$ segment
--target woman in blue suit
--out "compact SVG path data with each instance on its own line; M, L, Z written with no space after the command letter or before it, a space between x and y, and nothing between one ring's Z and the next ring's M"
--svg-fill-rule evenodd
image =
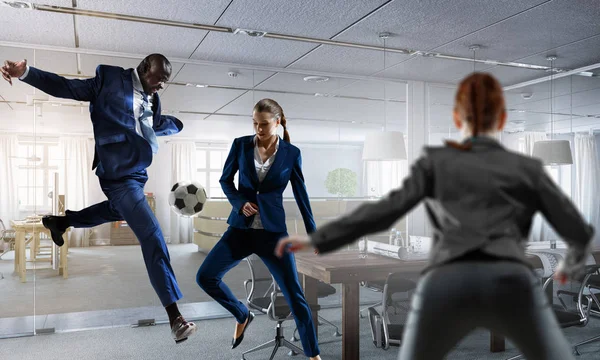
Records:
M302 173L300 150L291 144L283 110L275 100L263 99L254 106L253 116L255 135L236 138L228 155L220 181L222 188L233 208L228 220L229 228L207 256L197 274L197 283L208 294L235 316L237 323L231 348L237 347L243 339L244 332L254 317L245 305L236 298L221 278L243 259L252 254L258 255L269 269L287 300L296 322L305 354L312 359L320 359L317 339L311 313L299 281L293 255L289 253L280 258L274 256L274 249L279 239L288 236L285 221L285 214L281 196L290 180L294 195L309 234L316 230ZM284 133L283 141L277 134L278 125L283 126ZM234 175L239 171L238 188L234 184Z

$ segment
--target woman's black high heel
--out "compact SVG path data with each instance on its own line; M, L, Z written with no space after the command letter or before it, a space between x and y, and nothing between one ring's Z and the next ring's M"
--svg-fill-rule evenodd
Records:
M232 349L234 349L238 346L240 345L243 340L245 331L246 331L250 324L253 320L255 316L252 312L249 312L249 316L248 317L247 322L240 336L232 339Z

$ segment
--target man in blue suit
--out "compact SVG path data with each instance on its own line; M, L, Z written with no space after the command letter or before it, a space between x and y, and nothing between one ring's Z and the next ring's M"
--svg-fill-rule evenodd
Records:
M108 200L77 211L66 210L66 216L48 216L43 218L43 225L50 230L53 241L59 246L63 245L62 235L68 227L93 227L104 223L125 220L131 228L140 242L150 281L169 316L173 338L178 343L185 340L196 331L196 324L184 320L177 307L177 302L182 296L170 263L169 253L157 220L145 199L144 186L148 178L146 168L151 164L153 155L158 149L157 136L176 134L182 130L183 124L173 116L161 116L160 100L157 93L170 78L172 68L167 58L160 54L152 54L143 59L136 69L125 69L113 66L99 65L93 78L83 80L66 78L28 66L26 60L18 62L6 61L0 71L4 79L12 85L11 77L15 77L52 96L90 102L90 110L95 139L95 154L92 169L96 169L102 189Z

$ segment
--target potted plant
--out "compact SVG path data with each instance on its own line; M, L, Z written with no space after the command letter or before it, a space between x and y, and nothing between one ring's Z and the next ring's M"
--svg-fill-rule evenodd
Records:
M326 179L325 184L327 191L331 194L341 197L353 197L356 195L357 181L357 174L353 171L349 169L345 168L338 168L329 172Z

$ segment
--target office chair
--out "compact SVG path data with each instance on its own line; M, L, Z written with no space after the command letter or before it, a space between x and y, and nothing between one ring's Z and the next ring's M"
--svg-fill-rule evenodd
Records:
M579 290L576 292L558 290L557 294L560 304L553 304L553 310L559 323L561 328L578 327L586 326L590 317L590 312L592 308L592 304L598 300L594 300L595 296L589 293L589 279L593 276L600 276L600 265L588 265L584 276L580 283ZM600 339L600 335L573 345L573 351L575 355L581 355L578 351L579 346L593 342ZM569 310L566 305L562 297L560 297L565 295L574 296L574 301L576 306L576 310ZM545 291L549 284L555 281L551 275L545 282L542 289ZM522 358L524 355L517 355L506 360L513 360Z
M320 299L334 294L337 292L335 287L331 286L331 285L321 281L317 282L317 297ZM319 325L325 324L330 326L335 327L334 336L338 337L342 335L337 326L321 316L322 315L318 315ZM292 337L292 341L296 342L300 339L296 336L298 330L296 326Z
M415 290L417 285L414 281L404 278L406 274L398 272L389 274L384 284L381 304L382 310L380 315L375 308L377 304L367 308L372 336L373 342L376 347L385 349L389 349L390 345L400 345L402 341L402 336L404 329L404 325L405 317L409 310L409 306L404 304L409 302L409 299L405 298L405 294Z
M600 302L597 296L598 293L591 292L593 290L600 291L600 275L592 274L588 281L589 296L593 299L593 303L591 304L590 315L597 317L600 317ZM559 291L563 293L567 293L569 292L563 291Z
M385 281L362 281L364 282L360 282L360 285L365 288L372 291L382 293L384 289L385 283ZM380 301L376 303L359 310L359 314L360 318L364 318L363 312L368 312L369 308L376 307L382 305L382 301Z
M0 254L0 259L7 253L15 249L14 248L14 247L16 239L16 234L15 230L11 229L6 229L4 223L0 218L0 240L8 245L7 246Z
M242 355L242 360L246 360L245 355L260 350L274 346L269 360L272 360L280 347L285 347L291 350L290 355L302 354L303 350L293 344L284 337L283 328L282 323L293 318L291 310L274 279L260 258L254 254L246 258L249 268L251 278L244 282L247 298L247 303L250 308L267 315L270 320L276 322L276 333L274 339L246 351ZM311 308L318 310L318 307L316 308L311 305Z

